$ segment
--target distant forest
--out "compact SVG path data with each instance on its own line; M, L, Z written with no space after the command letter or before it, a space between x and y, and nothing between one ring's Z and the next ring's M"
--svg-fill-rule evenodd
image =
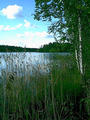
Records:
M64 43L52 42L54 43L50 43L45 45L39 49L39 52L69 52L73 51L73 47L72 44L68 43Z
M54 43L50 43L43 46L39 48L26 48L13 46L1 45L0 46L0 52L69 52L73 51L73 49L72 44L68 43L62 43L52 42Z

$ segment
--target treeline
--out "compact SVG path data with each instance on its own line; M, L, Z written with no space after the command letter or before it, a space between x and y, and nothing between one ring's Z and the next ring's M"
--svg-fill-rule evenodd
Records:
M13 46L1 45L0 46L0 52L35 52L39 49L35 48L26 48Z
M73 51L73 47L72 44L68 43L64 43L52 42L54 43L50 43L45 45L39 49L39 52L72 52Z
M52 42L54 43L50 43L45 45L40 48L25 48L12 46L2 45L0 45L0 52L69 52L73 51L73 49L72 44L68 43L62 43Z

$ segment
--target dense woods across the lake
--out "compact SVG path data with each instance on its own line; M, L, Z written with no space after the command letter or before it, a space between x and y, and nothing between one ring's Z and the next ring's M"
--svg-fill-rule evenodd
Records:
M72 44L68 43L61 43L53 42L55 43L50 43L45 45L40 48L26 48L11 46L7 46L1 45L0 48L0 52L69 52L73 51L73 49Z
M53 42L55 43L50 43L47 45L45 45L39 49L39 52L69 52L73 51L73 47L72 44L68 43L63 43Z
M31 51L32 52L36 52L38 50L35 48L26 48L13 46L1 45L0 48L0 52L27 52Z

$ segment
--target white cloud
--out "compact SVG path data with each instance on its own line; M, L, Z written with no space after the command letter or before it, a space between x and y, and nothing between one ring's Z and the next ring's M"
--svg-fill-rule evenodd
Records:
M14 27L12 27L9 25L3 26L5 25L0 25L0 31L7 31L16 30L22 27L22 24L19 24Z
M4 27L4 25L0 25L0 31L2 31Z
M24 34L19 34L15 35L17 36L18 39L19 37L19 41L20 39L22 44L23 42L23 48L24 46L34 48L38 48L42 45L47 44L51 42L54 42L55 41L54 38L50 37L47 37L50 35L48 33L44 31L42 32L32 32L27 31L27 32L22 33Z
M45 37L49 34L48 33L44 31L42 32L36 32L36 34L35 35L39 37Z
M2 9L1 12L1 13L9 19L16 19L14 18L21 17L22 16L22 12L23 8L22 6L14 5L8 5L7 7Z
M15 27L17 28L21 28L22 26L22 24L19 24Z
M2 38L4 39L0 40L0 44L7 45L19 46L26 47L24 46L31 48L37 48L41 47L41 45L47 44L51 42L54 42L55 41L54 38L49 38L51 37L47 38L47 35L50 35L48 33L44 31L42 32L32 32L28 31L26 32L22 33L24 34L18 33L17 35L13 36L14 35L8 36L6 36ZM11 26L6 27L8 28ZM39 36L40 35L42 36Z
M30 38L30 39L34 37L36 35L34 33L30 32L25 32L22 34L17 34L16 36L20 38Z
M52 35L50 35L46 32L45 31L41 32L27 32L29 31L25 32L22 34L17 34L17 37L28 37L32 38L33 37L46 38L53 38L51 37L47 37Z
M19 40L18 39L8 38L7 36L7 39L2 39L4 40L0 39L0 45L7 45L14 46L18 46L19 44Z
M2 30L6 31L15 30L17 28L13 27L10 27L10 25L8 25Z
M28 20L24 19L24 27L27 28L38 28L38 26L30 23Z
M15 35L19 38L21 38L25 36L22 34L19 34Z
M27 28L31 27L30 26L30 22L26 20L24 20L24 24L25 22L24 26Z

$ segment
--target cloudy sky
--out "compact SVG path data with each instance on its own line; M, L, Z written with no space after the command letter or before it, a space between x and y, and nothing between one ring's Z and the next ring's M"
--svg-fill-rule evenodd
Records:
M34 13L35 5L35 4L34 0L0 0L0 45L11 45L24 47L37 48L41 46L41 45L48 44L50 42L54 42L54 39L52 35L50 35L47 33L49 24L48 22L37 21L35 20L34 19L32 14Z

